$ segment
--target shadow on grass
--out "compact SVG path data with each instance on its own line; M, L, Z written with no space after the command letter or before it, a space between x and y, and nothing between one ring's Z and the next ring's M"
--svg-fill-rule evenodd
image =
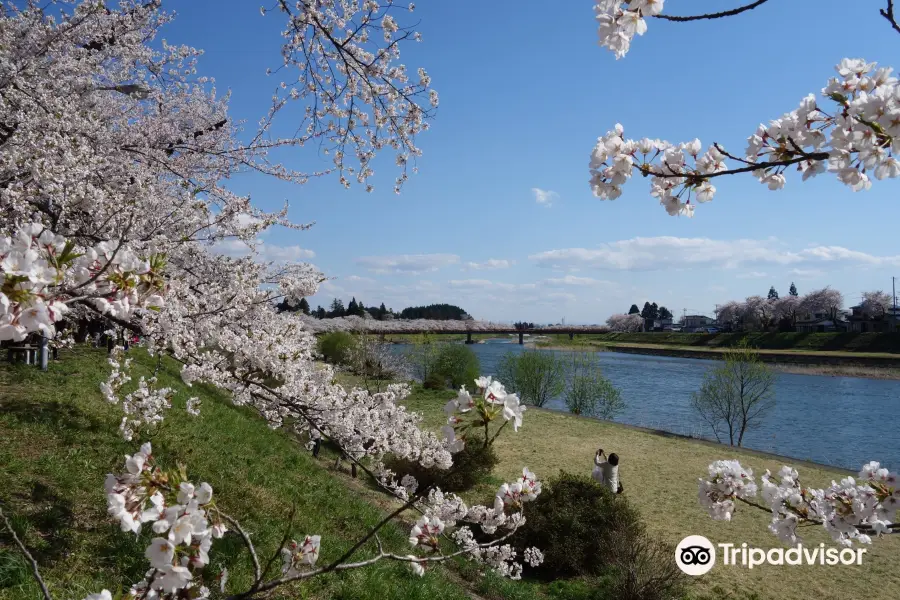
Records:
M50 487L40 482L34 482L30 489L10 494L11 502L4 502L7 516L18 537L26 542L32 555L41 566L51 564L72 552L75 518L71 502L61 497ZM18 568L12 568L18 562L7 556L0 563L0 588L10 585L17 585L18 577L9 576L18 572ZM0 543L11 548L15 548L12 536L3 527L0 531Z
M36 401L20 397L12 396L0 401L0 411L7 417L11 417L24 424L34 424L46 426L63 435L66 441L71 441L68 437L77 433L106 433L110 427L108 423L92 415L88 414L76 406L63 401L51 400Z

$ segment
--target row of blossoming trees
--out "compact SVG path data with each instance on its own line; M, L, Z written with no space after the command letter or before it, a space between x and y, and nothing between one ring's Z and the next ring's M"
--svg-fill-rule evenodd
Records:
M446 469L464 441L453 426L440 437L419 428L419 417L398 405L409 389L401 384L375 394L334 384L332 371L315 364L314 341L303 320L272 309L277 300L293 303L314 293L323 276L308 265L281 265L217 255L210 249L222 240L239 239L253 247L260 233L275 225L304 230L287 219L287 210L266 214L225 185L238 173L251 171L299 184L332 173L344 185L368 185L376 153L392 150L400 172L395 184L398 191L419 151L414 138L426 129L439 100L424 69L411 74L399 60L401 47L420 38L400 22L405 11L390 0L276 0L271 11L284 21L280 69L270 106L254 128L233 120L210 79L197 75L197 49L153 41L170 18L155 0L124 0L115 9L95 0L45 4L29 0L4 2L0 20L0 340L18 341L33 333L53 338L62 319L100 319L145 337L149 351L168 355L181 362L184 383L207 382L229 393L236 404L251 406L274 427L289 427L299 435L330 438L356 464L422 516L410 533L410 544L428 554L398 554L381 548L360 561L354 555L377 539L377 527L337 561L317 566L321 540L316 534L283 544L283 573L273 576L260 566L256 549L237 521L217 509L210 486L159 469L146 443L105 483L110 513L126 532L149 527L157 536L144 553L150 566L142 582L109 582L132 598L194 598L207 596L205 567L215 539L231 530L243 540L254 562L255 578L249 589L222 591L241 598L259 597L286 583L385 560L407 561L416 571L461 552L504 574L518 577L521 560L506 541L524 521L524 504L541 491L531 472L501 488L492 506L466 506L457 496L395 480L380 461L386 454ZM896 80L862 61L846 61L830 96L839 105L837 115L826 115L809 99L788 119L760 133L754 155L776 160L753 168L772 188L788 163L813 174L828 160L845 183L864 188L866 167L880 176L893 175L891 152ZM765 488L778 533L808 521L821 522L844 544L890 529L898 496L893 474L869 464L858 483L848 479L825 490L806 490L791 471ZM626 141L619 127L601 140L593 158L594 188L601 197L614 198L634 169L653 176L654 188L672 212L687 212L684 193L710 200L709 178L730 172L721 164L729 155L713 147L693 168L686 157L698 157L700 145ZM129 390L129 364L117 354L102 394L123 408L122 434L130 440L167 416L170 391L143 377ZM753 489L749 470L717 463L701 486L701 498L717 517L729 517L735 501L747 501ZM661 0L602 1L598 6L603 38L630 39L648 14L660 16ZM517 399L495 382L478 381L482 408L519 427L523 415ZM274 156L310 144L327 149L334 162L321 171L286 168ZM52 595L27 549L13 534L48 600ZM278 137L274 123L288 119L293 137ZM455 525L455 550L444 554L441 544ZM456 405L463 415L478 404L462 394ZM634 159L639 151L660 159L664 168ZM537 564L541 552L529 549L523 560ZM105 590L87 598L110 599ZM493 535L487 541L471 527Z
M842 315L845 302L843 295L837 290L827 287L810 292L803 296L790 295L777 298L764 298L758 295L748 297L743 301L732 301L718 307L718 321L722 324L728 324L738 328L766 329L781 324L791 327L807 315L823 314L835 321ZM859 306L860 313L872 319L885 317L893 303L891 296L883 291L877 290L863 293Z

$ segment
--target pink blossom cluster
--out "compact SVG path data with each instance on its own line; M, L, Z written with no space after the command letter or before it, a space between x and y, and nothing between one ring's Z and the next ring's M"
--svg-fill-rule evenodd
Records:
M644 320L640 314L614 314L607 319L606 324L611 332L638 332L643 331L644 325Z
M165 303L161 295L163 282L157 278L149 260L143 259L128 248L112 248L103 241L92 248L82 248L38 223L29 223L13 228L10 237L0 236L0 340L22 341L28 334L38 332L52 339L56 334L56 325L70 310L69 303L79 302L91 305L97 312L121 319L129 319L139 308L160 307Z
M115 347L108 361L112 368L108 380L101 384L101 392L110 404L120 404L124 413L120 425L120 432L125 440L131 441L142 428L155 426L163 421L165 411L171 407L171 400L174 395L174 390L166 387L157 387L157 378L154 376L148 379L141 375L136 389L119 398L120 389L132 379L127 373L130 367L131 359L124 358L124 351L119 347ZM193 404L189 402L188 412L196 412L196 398Z
M594 9L598 26L599 44L614 52L617 59L622 58L629 51L631 42L635 35L642 35L648 30L644 17L651 17L660 14L663 8L664 0L599 0Z
M462 450L467 438L474 434L483 435L484 446L491 444L505 425L511 422L516 433L521 427L526 406L522 404L516 394L507 392L502 384L488 376L475 379L476 394L474 398L463 385L455 398L446 403L444 411L448 418L448 422L442 429L447 443L452 452ZM491 433L491 423L501 420L505 421L497 428Z
M449 527L459 526L451 535L453 540L469 558L486 566L502 576L518 579L521 575L522 569L518 554L510 545L503 543L525 523L524 505L537 498L541 491L541 484L530 470L525 467L522 477L511 483L503 483L496 494L493 508L480 505L468 506L459 496L436 489L430 490L428 496L417 502L416 506L424 515L411 528L409 539L411 546L428 548L433 552L438 552L441 538ZM524 561L531 566L538 566L543 560L543 555L537 548L529 548L524 553ZM476 541L472 529L476 525L487 535L495 535L499 529L505 533L492 541L480 543ZM426 562L420 559L410 563L415 574L423 575ZM409 559L417 558L410 554Z
M900 500L900 489L897 484L897 475L873 461L863 466L857 477L847 477L824 488L802 487L798 471L786 465L775 475L768 471L762 477L762 497L773 515L769 530L787 543L797 543L800 539L797 533L798 526L805 524L820 524L836 542L848 547L854 542L871 544L872 536L893 532ZM710 465L708 478L699 480L699 500L714 519L730 520L735 508L735 499L756 507L749 499L757 495L757 487L751 470L743 468L738 461L718 461Z
M142 445L137 453L126 457L124 473L107 475L105 486L109 514L119 521L122 531L139 533L145 523L151 523L150 528L155 535L144 553L151 566L144 579L130 588L129 597L166 599L182 597L182 593L189 593L191 598L208 598L209 590L195 579L196 572L209 564L209 553L214 538L221 538L228 529L217 517L215 506L212 500L213 490L206 482L196 486L185 478L183 472L165 472L155 465L150 442ZM87 599L109 595L106 590L98 594L89 595Z
M737 460L720 460L709 465L709 478L699 480L698 498L701 504L715 520L730 520L734 511L734 500L752 497L757 494L757 486L753 478L752 470L743 468Z

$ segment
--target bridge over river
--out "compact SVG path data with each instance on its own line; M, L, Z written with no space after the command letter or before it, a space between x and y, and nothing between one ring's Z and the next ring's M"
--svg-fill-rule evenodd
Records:
M472 334L518 334L518 344L524 344L524 335L531 335L568 334L570 340L577 334L595 334L608 333L609 329L605 327L579 327L575 328L557 327L549 327L522 329L503 327L481 328L474 330L412 329L378 329L368 333L377 334L382 339L387 335L411 335L428 333L437 335L446 334L466 334L466 344L473 344Z

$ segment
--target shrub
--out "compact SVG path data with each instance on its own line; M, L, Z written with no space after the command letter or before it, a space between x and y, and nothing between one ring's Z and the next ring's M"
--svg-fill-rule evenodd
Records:
M625 404L618 389L607 379L603 376L597 355L592 353L573 353L569 380L566 387L565 394L566 405L573 414L597 417L605 419L611 419L624 408Z
M343 364L349 359L349 353L353 347L355 342L353 336L346 332L340 331L327 333L321 336L318 341L318 349L327 362L334 364Z
M538 547L544 554L544 562L537 570L547 578L598 575L613 561L612 540L628 531L640 528L639 513L629 505L625 496L616 496L588 477L561 472L558 476L545 482L541 494L528 506L526 523L515 536L516 544L521 550L531 546Z
M614 495L588 477L563 473L545 482L542 493L528 506L526 523L512 540L519 552L530 546L537 546L544 554L544 562L536 571L538 575L554 581L553 587L560 587L567 597L597 600L666 600L682 597L685 589L685 578L674 561L674 548L653 538L646 532L637 510L631 507L626 497ZM581 577L573 586L561 584L559 577Z
M425 389L436 390L442 390L446 388L446 383L445 379L436 373L430 373L423 382L423 386Z
M686 579L673 558L675 550L673 546L649 537L642 525L638 530L626 532L626 534L612 541L613 562L598 584L599 594L594 598L607 598L611 600L666 600L684 597L686 590Z
M443 491L460 492L468 490L480 483L488 477L499 460L492 446L484 447L484 440L476 436L468 439L463 450L453 455L453 464L450 469L442 470L434 467L426 468L413 461L390 459L385 461L386 466L396 473L398 479L408 474L416 478L420 489L430 485L435 485Z
M510 352L505 354L501 360L498 369L498 377L506 386L507 390L517 393L524 403L542 407L549 399L561 395L565 389L566 377L564 361L554 353L539 351L527 351L517 354Z
M477 355L469 348L461 344L444 344L438 351L434 372L444 380L445 384L453 388L458 388L464 385L471 387L474 381L480 374L480 365Z

